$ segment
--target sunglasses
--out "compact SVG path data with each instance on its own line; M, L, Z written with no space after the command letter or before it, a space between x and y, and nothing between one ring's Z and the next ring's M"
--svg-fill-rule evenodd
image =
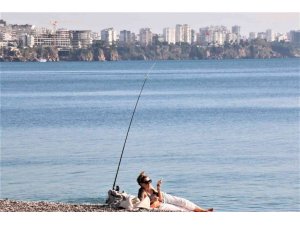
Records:
M152 181L151 178L150 180L143 181L142 183L148 184L153 182Z

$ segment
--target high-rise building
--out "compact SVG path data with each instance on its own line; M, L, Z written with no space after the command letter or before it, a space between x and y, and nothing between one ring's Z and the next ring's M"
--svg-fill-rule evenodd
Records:
M132 42L132 36L131 31L123 30L121 32L120 30L119 42L122 44L128 44Z
M52 34L45 34L35 35L34 38L34 45L39 46L48 47L67 48L71 48L71 37L70 32L69 30L61 29ZM27 41L26 42L28 47L28 40L27 36L25 34L25 36L27 39ZM26 39L23 38L23 40L26 40Z
M100 40L100 36L98 32L91 32L91 37L93 41L96 41Z
M205 28L200 28L199 31L199 41L200 45L210 45L208 44L212 43L213 39L213 31L212 27L203 27Z
M3 26L1 27L6 26L6 21L5 21L2 19L0 19L0 26Z
M300 44L300 30L294 31L296 30L292 30L291 32L290 30L290 40L291 42L296 44Z
M201 28L199 30L199 36L200 44L203 45L223 45L226 39L226 35L228 32L227 28L224 26L209 26L211 27L207 27Z
M184 24L183 27L183 42L191 44L191 29L189 25L188 24Z
M12 37L11 33L7 32L3 32L3 34L1 31L0 36L0 41L12 41L13 40Z
M249 35L249 40L253 40L257 38L257 36L256 32L250 32Z
M92 43L91 30L75 30L70 32L71 36L71 40L73 48L85 48L89 47Z
M191 29L191 44L193 44L197 42L197 34L195 30L193 29Z
M33 47L35 43L34 42L34 36L32 35L25 34L21 36L20 35L19 42L20 46L24 47L28 47L32 48Z
M191 44L192 42L192 35L190 26L188 24L180 25L182 24L177 24L175 28L175 42L182 42Z
M234 33L240 35L240 30L241 30L240 26L236 25L234 26L232 26L232 33Z
M269 30L266 30L266 38L267 42L272 42L276 39L275 38L274 34L271 29L267 29Z
M148 45L152 43L152 35L153 35L150 28L141 28L139 34L139 36L140 44L144 45Z
M163 32L164 41L168 43L168 44L173 43L171 44L175 44L175 29L173 28L165 28L164 27Z
M226 34L221 31L217 30L218 31L213 32L213 41L214 45L223 45L226 39Z
M231 43L236 43L238 40L238 38L237 34L233 33L226 33L226 39L225 37L226 42Z
M56 36L55 34L56 41L55 46L61 48L71 48L71 44L70 31L66 29L60 29L56 31Z
M132 32L131 35L131 42L134 43L137 41L137 35L136 34Z
M183 26L181 24L177 24L175 30L175 42L183 42L184 40Z
M275 36L275 40L278 42L285 41L289 40L288 39L287 33L277 33Z
M114 44L116 42L117 38L115 30L112 28L106 28L108 29L101 30L101 40L110 45Z
M257 34L257 38L260 39L266 39L266 33L264 32L258 32Z
M237 35L237 41L239 44L241 36L240 30L241 32L241 27L237 25L233 26L232 27L232 33Z

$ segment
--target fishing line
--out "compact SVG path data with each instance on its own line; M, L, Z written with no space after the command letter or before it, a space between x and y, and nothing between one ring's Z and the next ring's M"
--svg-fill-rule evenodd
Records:
M128 136L131 126L136 109L141 95L149 74L154 67L156 63L153 63L153 64L146 75L138 97L133 111L129 125L125 139L122 150L118 165L117 170L114 181L112 189L114 190L120 166L123 155L127 140Z

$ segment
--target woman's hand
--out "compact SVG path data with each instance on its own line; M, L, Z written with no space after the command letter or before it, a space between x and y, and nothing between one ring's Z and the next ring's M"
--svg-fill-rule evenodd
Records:
M162 193L160 187L162 183L162 179L160 179L157 183L157 188L159 201L162 202L163 202L163 198Z
M157 183L157 188L159 189L162 183L162 179L160 179Z

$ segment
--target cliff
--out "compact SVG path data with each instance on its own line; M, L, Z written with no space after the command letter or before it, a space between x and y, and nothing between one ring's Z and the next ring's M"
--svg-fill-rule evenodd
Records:
M243 41L238 44L234 43L226 43L222 46L206 46L206 47L184 43L178 44L170 44L159 42L146 46L142 46L138 44L113 46L107 46L103 43L97 43L86 49L59 50L55 48L46 47L48 48L25 48L25 49L13 47L4 48L0 53L0 61L37 61L42 58L48 61L106 61L129 60L185 60L216 59L238 59L251 58L255 59L276 58L287 58L300 57L300 46L297 46L290 43L278 42L272 42L272 43L257 39L251 42Z

